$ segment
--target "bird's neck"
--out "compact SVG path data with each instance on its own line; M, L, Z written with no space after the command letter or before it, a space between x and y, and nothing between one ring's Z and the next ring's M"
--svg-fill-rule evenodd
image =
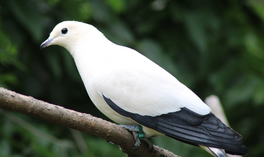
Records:
M80 45L76 45L75 47L76 48L71 50L71 53L75 61L78 70L81 76L83 81L85 80L88 81L93 79L95 75L96 75L102 71L102 66L104 66L107 64L107 60L111 57L111 52L108 51L113 43L109 43L111 42L107 40L103 43L99 43L91 41L91 42L84 43Z

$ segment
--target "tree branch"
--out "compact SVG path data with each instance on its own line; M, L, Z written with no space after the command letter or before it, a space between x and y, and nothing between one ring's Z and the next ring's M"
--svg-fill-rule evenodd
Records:
M147 157L145 156L158 157L162 156L171 157L178 157L169 151L162 148L154 145L152 151L149 151L148 145L143 141L141 145L137 150L133 149L135 141L131 133L125 129L115 124L93 116L89 114L77 112L63 107L51 104L34 98L29 96L25 96L0 87L0 107L9 110L14 111L44 120L48 122L60 125L66 127L82 131L102 138L106 140L106 141L110 141L120 146L121 150L125 153L130 157Z

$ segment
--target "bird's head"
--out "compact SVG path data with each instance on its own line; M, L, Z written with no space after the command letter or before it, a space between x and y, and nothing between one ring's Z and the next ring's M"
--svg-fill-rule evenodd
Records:
M43 42L40 46L40 49L42 49L51 45L57 45L61 46L65 48L71 53L74 48L78 43L82 43L84 41L88 42L86 41L90 40L86 38L90 38L91 40L100 34L101 34L96 28L91 25L82 22L72 21L64 21L56 25L50 34L49 38Z

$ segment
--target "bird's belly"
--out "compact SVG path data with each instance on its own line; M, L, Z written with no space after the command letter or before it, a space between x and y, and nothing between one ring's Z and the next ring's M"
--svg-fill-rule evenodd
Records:
M128 125L133 125L138 124L135 121L130 118L123 116L116 112L111 108L109 106L100 95L95 96L89 95L91 99L94 104L98 109L101 112L110 119L119 124Z
M161 135L165 135L161 133L152 129L145 126L143 126L143 131L145 134L145 135L147 138L152 137L157 137Z
M123 116L116 112L108 106L108 104L103 101L100 103L95 103L95 106L105 115L112 120L119 124L126 125L135 125L139 124L130 118ZM141 126L143 127L143 131L145 134L145 135L147 138L152 137L156 137L162 135L164 135L163 134L152 129L145 126Z
M112 109L105 101L100 92L97 92L93 85L88 86L88 84L85 84L85 87L91 87L86 89L90 98L99 111L101 112L110 119L115 122L119 124L126 125L136 125L140 123L138 123L132 119L128 117L123 116ZM153 137L163 135L163 134L152 129L142 125L143 129L143 133L144 132L146 137Z
M119 124L128 125L133 125L138 124L135 121L130 118L126 117L123 116L119 114L113 110L109 107L102 107L101 105L97 106L97 105L95 106L106 116L115 122Z
M135 125L140 124L138 123L132 119L128 117L123 116L118 113L111 108L105 101L101 95L96 92L90 92L88 91L89 96L92 101L97 108L106 116L110 119L119 124L126 125ZM142 125L143 129L143 133L144 132L146 137L154 137L158 136L163 135L163 134L152 129Z

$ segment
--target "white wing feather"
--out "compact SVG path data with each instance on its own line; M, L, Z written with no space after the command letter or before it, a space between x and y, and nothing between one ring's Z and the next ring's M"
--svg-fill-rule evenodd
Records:
M113 44L110 48L106 48L107 52L101 54L101 62L94 58L97 62L93 64L96 65L92 78L82 78L86 80L92 79L93 91L88 92L91 98L92 92L97 92L104 95L109 98L120 107L126 111L143 115L155 116L163 114L179 111L183 106L201 115L205 115L209 113L210 109L202 100L170 74L159 66L134 50L129 48ZM100 56L98 51L97 56Z

